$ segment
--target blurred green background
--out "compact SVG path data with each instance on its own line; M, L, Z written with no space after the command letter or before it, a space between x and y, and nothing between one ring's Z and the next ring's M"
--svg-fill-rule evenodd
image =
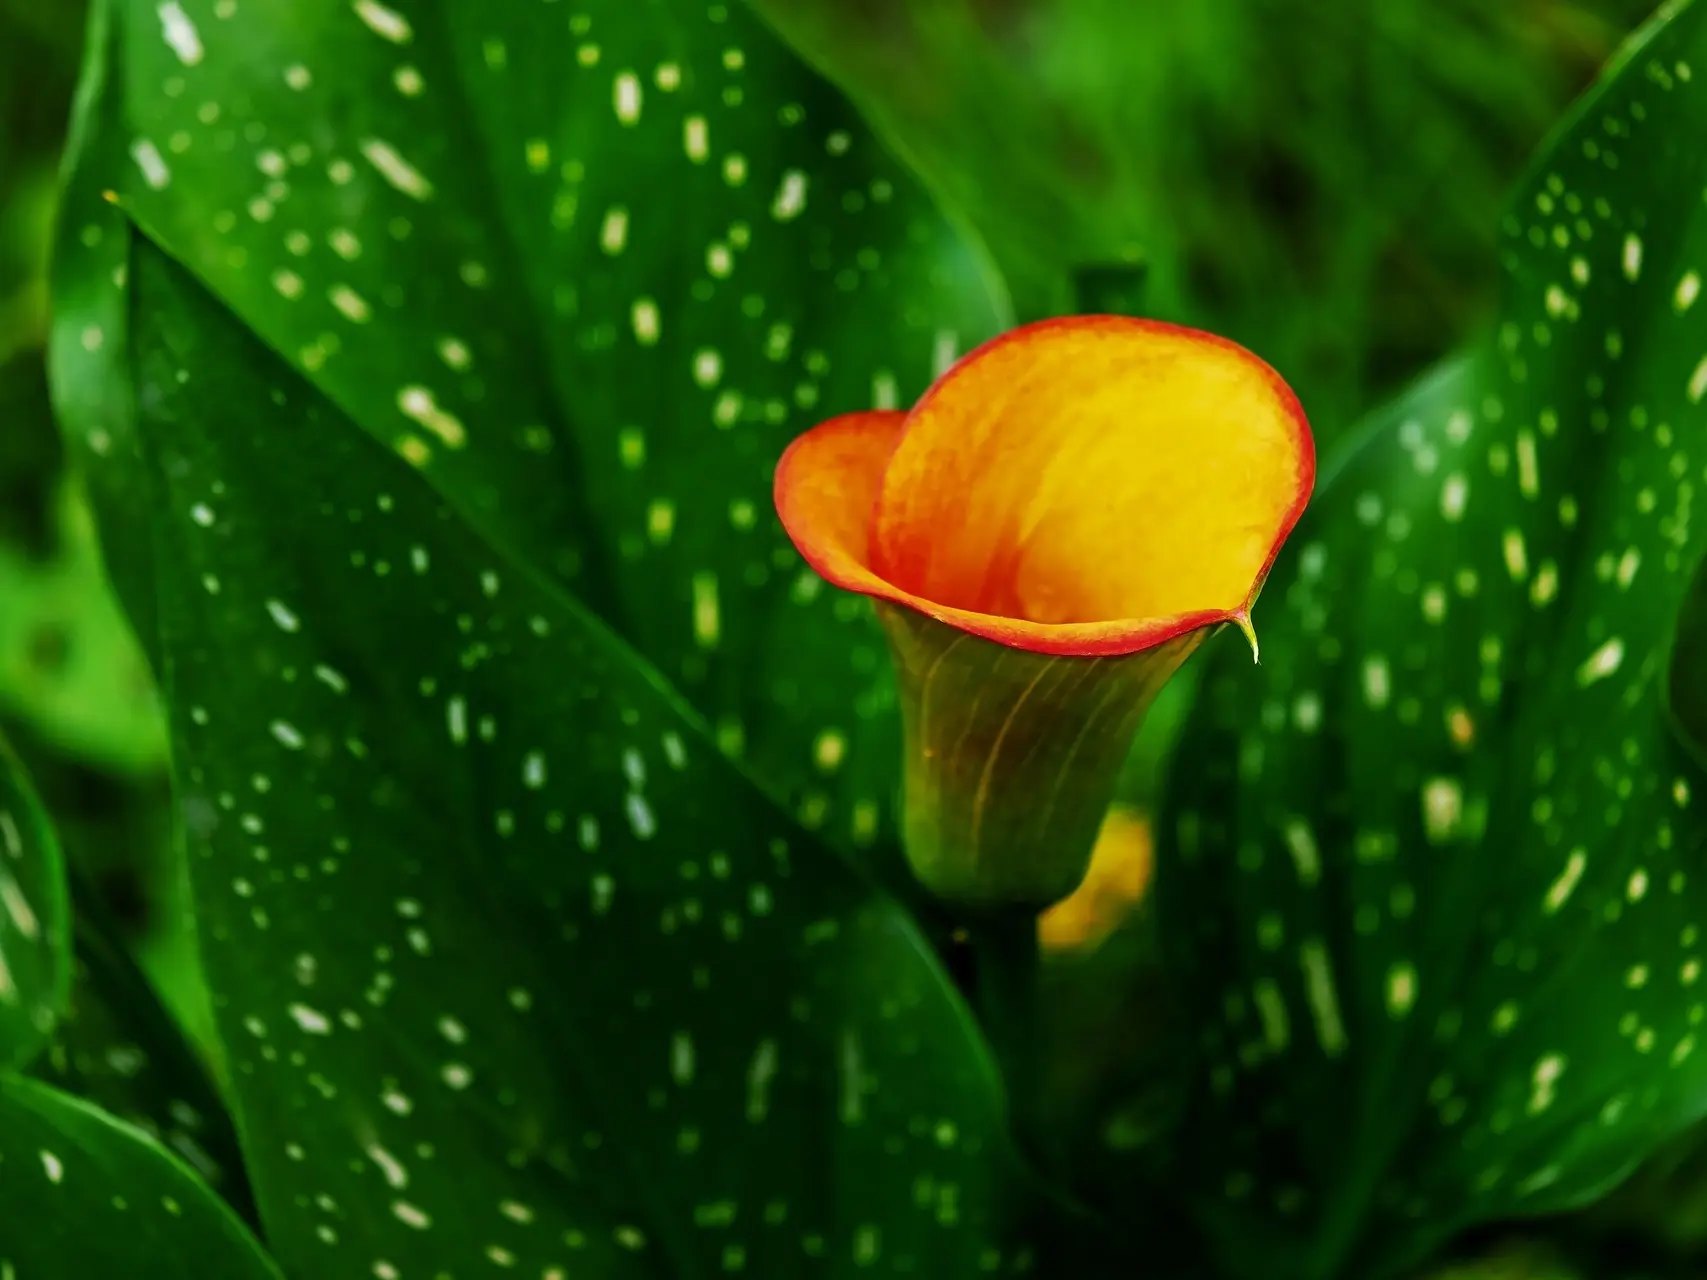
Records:
M1505 193L1551 124L1651 7L1643 0L1314 0L1189 0L754 0L779 31L862 107L892 148L917 168L952 215L981 240L1023 320L1074 309L1076 302L1139 311L1225 333L1265 356L1299 392L1326 451L1359 416L1477 330L1494 304L1493 241ZM163 729L144 665L106 589L83 500L63 461L46 394L47 263L56 176L80 55L82 12L75 0L0 0L0 731L22 751L60 825L69 854L121 922L143 965L204 1044L207 1021L167 855L171 827ZM1666 1197L1706 1182L1689 1162L1693 1144L1603 1215L1607 1223L1651 1234L1653 1204L1662 1203L1680 1247L1707 1237L1707 1209ZM1136 759L1134 800L1174 717L1162 710Z
M979 232L1009 284L1020 320L1068 309L1072 273L1128 261L1143 264L1145 312L1225 333L1269 359L1297 389L1319 434L1328 438L1462 338L1491 306L1493 234L1505 192L1553 121L1653 6L1644 0L1196 0L1186 5L1124 0L755 0L789 40L854 98L890 143L919 169L946 205Z
M23 754L57 819L69 856L113 911L170 1001L206 1044L206 1015L167 863L170 820L164 729L145 664L104 581L90 519L74 477L68 474L49 404L45 367L48 309L47 270L59 166L81 54L84 15L81 3L0 0L0 732Z

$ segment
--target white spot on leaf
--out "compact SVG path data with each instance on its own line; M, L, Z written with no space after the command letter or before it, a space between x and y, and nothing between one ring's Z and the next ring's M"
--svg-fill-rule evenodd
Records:
M397 44L407 43L412 38L412 29L406 18L400 13L381 4L376 0L355 0L354 9L357 15L370 29L383 38Z
M203 60L204 52L198 31L177 0L169 0L158 6L157 13L162 24L164 39L185 66L195 66Z
M170 183L170 171L155 144L148 139L138 138L132 142L130 152L149 188L157 190L165 188Z
M369 138L361 141L360 150L381 176L397 190L417 200L426 200L434 192L431 183L392 146L380 139Z
M1621 638L1615 637L1605 642L1591 654L1578 669L1576 681L1585 688L1615 673L1621 664L1624 654L1624 645Z

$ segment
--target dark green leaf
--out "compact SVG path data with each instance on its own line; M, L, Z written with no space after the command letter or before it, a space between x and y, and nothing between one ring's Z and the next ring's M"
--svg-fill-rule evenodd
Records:
M100 526L104 566L142 648L158 667L152 586L152 539L136 532L147 528L153 501L142 466L126 369L126 300L119 287L128 272L132 228L121 212L103 198L109 180L127 161L121 72L116 41L111 38L116 0L93 0L89 15L88 46L78 90L61 201L63 209L55 243L52 288L56 320L49 333L48 360L53 407L70 454L79 461Z
M1707 559L1699 565L1679 615L1668 666L1668 701L1681 737L1702 764L1707 765Z
M1185 1138L1186 1186L1239 1273L1269 1277L1386 1274L1465 1223L1574 1205L1598 1193L1707 1105L1706 834L1699 775L1672 736L1662 685L1674 621L1707 539L1691 508L1707 459L1707 302L1698 298L1706 265L1707 8L1675 5L1638 39L1537 161L1502 228L1507 302L1491 342L1396 404L1320 497L1268 591L1262 667L1228 651L1211 677L1177 768L1160 858L1159 894L1199 1056L1201 1097Z
M65 1002L70 972L70 931L64 870L56 836L17 758L0 739L0 1065L25 1063L45 1043Z
M186 1167L152 1141L93 1107L34 1081L0 1077L0 1213L7 1225L0 1246L0 1273L24 1280L110 1276L171 1277L175 1280L277 1280L280 1273L239 1220Z
M834 91L812 74L740 4L604 0L578 5L314 0L124 1L123 86L129 158L101 175L152 234L355 422L411 460L477 527L574 591L676 682L714 723L721 747L746 757L837 842L869 842L888 824L898 732L882 643L861 603L826 592L794 553L770 512L771 468L788 438L833 412L910 401L946 361L1000 326L979 264Z
M63 460L52 418L43 353L33 350L7 359L0 354L0 441L0 545L9 544L39 558L48 555L55 539L48 494Z
M245 1219L255 1220L252 1198L231 1120L208 1072L120 942L94 893L75 889L74 967L70 1001L49 1048L34 1064L34 1074L82 1098L165 1145L188 1164Z
M1015 1261L1001 1240L1004 1151L996 1087L969 1020L905 917L756 795L649 673L588 615L471 534L425 483L262 347L169 259L139 241L131 283L137 391L157 488L158 596L167 693L203 950L263 1218L281 1258L300 1275L365 1271L383 1262L405 1274L500 1265L611 1276L971 1274Z
M40 345L47 326L45 272L55 196L54 163L64 135L67 110L74 82L82 19L81 0L45 5L22 0L0 2L0 364ZM15 438L8 438L0 454L10 453Z

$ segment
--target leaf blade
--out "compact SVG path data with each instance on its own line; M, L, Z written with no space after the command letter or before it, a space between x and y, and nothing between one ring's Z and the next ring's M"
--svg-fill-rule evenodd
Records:
M0 1061L17 1066L30 1060L47 1042L64 1007L70 980L70 924L64 868L56 835L20 761L4 740L0 740Z
M75 880L74 964L70 999L51 1046L33 1065L32 1074L150 1136L190 1166L244 1221L253 1225L257 1218L235 1130L224 1102L208 1071L122 944L96 896Z
M158 603L195 901L262 1215L285 1265L310 1271L342 1256L410 1265L590 1265L607 1274L708 1274L734 1264L836 1274L871 1267L963 1274L1012 1261L1000 1237L1001 1121L989 1067L967 1019L905 919L755 798L675 704L599 625L465 531L417 479L274 361L164 255L141 243L132 270L136 379L161 501ZM253 404L248 430L222 430L220 404ZM933 1193L889 1175L910 1168Z
M1699 779L1671 738L1660 681L1670 629L1703 546L1688 517L1701 419L1693 371L1707 342L1694 301L1707 224L1698 214L1702 164L1679 145L1707 116L1694 76L1707 36L1701 7L1671 5L1629 47L1538 158L1502 227L1507 299L1500 330L1468 359L1389 408L1317 506L1271 589L1287 610L1259 673L1222 663L1193 731L1195 762L1176 776L1161 879L1177 913L1192 902L1198 921L1174 915L1176 957L1194 969L1192 1004L1214 1028L1202 1061L1197 1202L1215 1221L1249 1230L1237 1267L1259 1268L1261 1248L1284 1249L1289 1275L1402 1264L1370 1252L1382 1231L1420 1253L1467 1223L1570 1206L1598 1194L1698 1111L1696 865L1707 836L1690 794Z
M28 1224L28 1229L11 1231L0 1251L0 1263L22 1275L121 1274L168 1274L192 1280L275 1280L281 1274L239 1220L179 1162L147 1138L87 1104L35 1081L5 1076L0 1083L0 1197L9 1221Z
M808 820L846 843L871 843L889 828L897 728L881 642L865 611L821 595L769 515L769 468L798 429L838 411L912 399L944 362L1000 326L980 264L834 93L741 6L597 5L572 17L543 6L510 8L499 22L459 6L251 5L222 21L210 0L179 6L197 41L192 61L156 36L152 5L128 6L126 113L148 160L111 175L137 219L375 437L418 460L434 483L495 538L568 584L667 674ZM185 87L176 98L152 92L163 79Z

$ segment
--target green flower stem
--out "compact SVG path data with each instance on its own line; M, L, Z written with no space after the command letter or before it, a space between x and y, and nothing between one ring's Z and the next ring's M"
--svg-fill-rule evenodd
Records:
M975 965L975 998L977 1011L1001 1069L1007 1093L1010 1126L1020 1151L1035 1161L1044 1148L1041 1118L1043 1068L1045 1061L1045 1028L1039 1004L1040 955L1036 914L1026 908L982 913L965 921Z

